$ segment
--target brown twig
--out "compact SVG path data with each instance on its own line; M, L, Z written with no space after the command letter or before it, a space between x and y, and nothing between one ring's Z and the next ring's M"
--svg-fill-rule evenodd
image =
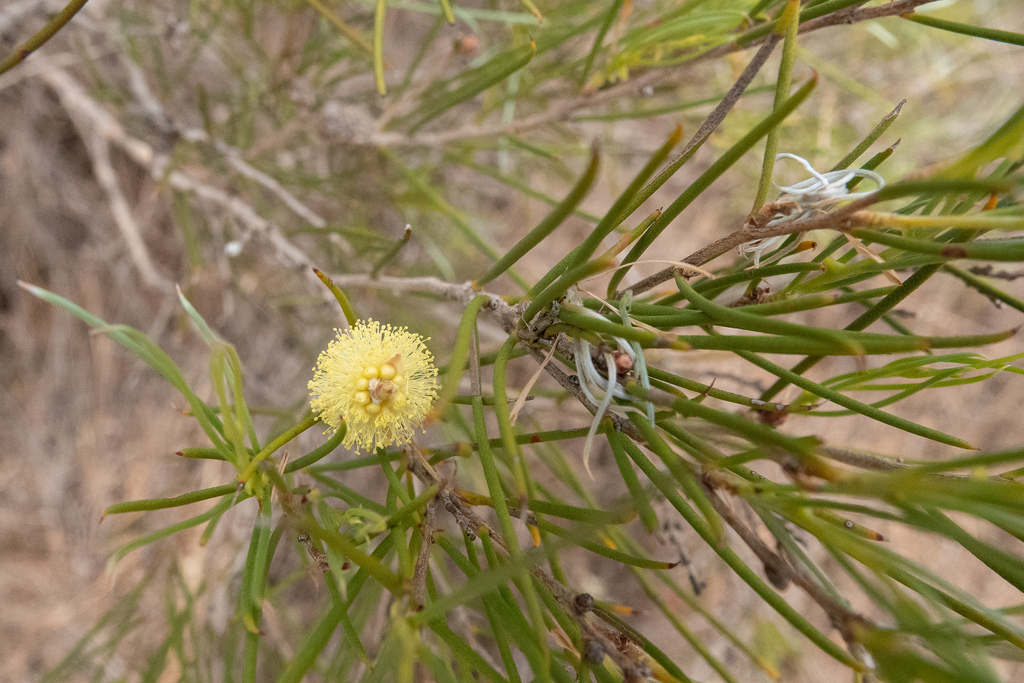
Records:
M681 261L686 264L701 266L741 245L752 241L771 237L824 229L844 231L863 222L853 215L878 201L876 193L857 200L830 213L803 219L784 221L769 225L746 224L741 228L718 240L697 250ZM673 278L680 269L676 267L670 267L656 273L627 288L637 295ZM693 275L688 270L681 274L687 278Z
M767 60L782 37L780 34L771 33L734 84L719 103L709 115L674 160L667 165L671 169L681 160L690 155L693 150L704 143L723 121Z
M111 128L108 121L94 115L96 110L83 104L69 84L70 79L63 79L50 72L51 82L58 85L56 89L60 100L88 151L97 183L106 195L113 220L124 241L131 259L143 282L151 288L165 292L173 292L174 286L170 280L158 272L150 257L146 246L121 187L110 156Z
M1013 281L1024 277L1024 270L1014 271L998 271L990 264L983 266L971 266L967 271L974 275L1009 281Z
M809 576L807 572L792 562L788 555L775 552L766 545L757 534L739 519L727 502L721 498L713 478L705 476L703 480L705 490L713 508L751 550L764 565L765 572L772 584L781 590L791 583L800 587L826 613L834 627L838 629L847 643L855 642L850 629L854 623L866 623L865 618L840 604L830 596Z
M626 634L611 626L598 622L592 613L593 599L587 594L574 592L538 566L531 566L530 571L537 580L578 624L586 641L599 643L601 652L607 654L624 672L633 671L640 673L648 670L641 650ZM414 574L414 588L424 583L429 550L428 529L432 531L435 526L431 516L438 506L443 504L470 540L474 540L481 529L485 529L502 553L507 556L510 541L476 514L468 503L454 490L450 489L416 446L412 444L405 450L409 457L409 471L426 484L439 486L438 494L428 506L423 529L424 538ZM523 517L527 523L538 521L529 512L512 507L508 510L514 518ZM423 597L414 592L413 597L421 606ZM422 572L423 581L416 580Z
M852 8L831 14L807 22L800 25L800 33L810 32L831 26L846 25L892 16L896 16L911 13L918 7L935 2L938 0L902 0L898 2L891 2L887 5L864 8Z
M122 59L129 76L129 84L135 98L150 121L166 135L173 135L192 143L209 145L215 149L235 172L259 185L276 197L299 218L314 228L322 229L327 226L327 221L280 184L276 179L251 165L243 157L242 151L218 138L211 137L204 129L191 127L179 127L150 89L141 69L131 59ZM337 235L332 235L334 243L347 255L352 255L352 248Z
M421 529L421 543L412 578L410 591L411 603L414 609L421 609L425 604L427 571L429 563L430 550L434 542L434 534L437 530L437 509L440 504L439 496L435 495L427 504Z
M95 133L120 149L135 163L147 169L155 180L165 182L174 189L191 194L224 210L239 222L245 230L242 239L243 243L256 236L264 237L272 246L275 254L286 266L300 269L319 289L319 282L312 270L314 264L305 253L286 238L275 223L262 217L246 202L224 190L200 181L181 171L167 171L167 158L155 151L152 146L127 134L117 119L86 94L85 90L63 69L53 68L40 73L41 79L56 92L62 103L75 120L79 118L87 120Z

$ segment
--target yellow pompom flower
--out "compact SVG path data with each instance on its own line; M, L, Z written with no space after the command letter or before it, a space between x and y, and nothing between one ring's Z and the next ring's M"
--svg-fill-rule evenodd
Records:
M412 440L415 429L423 423L437 395L437 370L422 337L404 328L397 328L371 320L359 321L347 330L337 330L337 336L319 356L313 378L308 385L311 395L311 407L334 432L345 422L347 430L343 445L356 451L405 444Z

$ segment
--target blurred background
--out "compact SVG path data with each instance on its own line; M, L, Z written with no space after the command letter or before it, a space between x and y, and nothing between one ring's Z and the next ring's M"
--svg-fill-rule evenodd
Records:
M264 409L263 427L306 410L306 387L316 356L343 317L310 272L370 273L412 226L412 239L379 272L388 275L430 275L458 283L483 273L486 248L506 249L539 220L585 168L592 141L602 146L600 183L569 222L518 266L526 280L539 276L576 243L678 122L689 137L746 65L752 51L668 70L672 77L642 90L614 84L616 65L595 64L586 83L599 102L587 106L578 79L564 77L560 64L587 54L592 36L568 37L507 85L416 129L417 102L433 86L498 54L580 24L589 3L539 3L542 25L518 1L458 2L457 20L449 25L431 3L391 3L383 30L388 95L378 95L366 42L373 24L372 3L93 0L57 38L0 80L0 606L0 680L36 680L58 664L113 606L130 615L99 680L138 679L174 610L166 586L180 582L200 594L202 622L212 635L233 627L230 595L250 526L243 514L228 515L204 548L194 529L130 555L115 568L107 567L112 549L127 539L181 518L177 511L100 520L107 505L223 484L233 475L223 463L182 459L175 451L206 444L174 389L115 344L19 289L18 280L46 287L111 322L140 328L172 356L201 395L210 395L208 349L190 328L174 294L176 284L244 361L249 404ZM890 180L926 170L983 140L1020 106L1024 75L1021 48L948 34L893 17L802 36L794 82L820 74L817 92L783 125L781 150L799 153L823 171L838 161L903 99L907 104L871 153L900 141L895 154L880 171ZM1021 444L1020 385L999 378L906 402L896 412L990 449ZM707 587L702 603L770 653L789 681L828 681L821 654L787 640L711 561L695 550L694 565ZM752 152L681 216L653 251L678 259L743 224L760 174L761 154ZM900 311L920 334L980 333L1019 326L1019 313L1001 309L950 277ZM347 292L360 313L427 333L441 363L462 310L455 304L369 287ZM705 148L648 202L647 212L667 204L770 107L777 53ZM827 423L830 442L926 459L935 444L843 417ZM1016 1L959 0L921 8L943 17L1022 33L1024 18ZM47 0L0 1L0 50L5 54L34 32L64 3ZM767 379L723 355L693 353L677 371L746 394ZM943 557L951 579L994 605L1020 601L1006 584L977 584L984 572L961 548L921 547ZM309 620L323 601L322 587L306 579L289 594L291 613L269 614L268 630L287 656L289 625ZM643 595L615 593L617 568L585 558L572 570L580 588L642 609ZM653 614L639 614L640 629L663 647L688 647ZM684 3L637 1L629 24L644 27ZM608 454L596 454L597 475L613 494L622 488ZM730 646L695 624L696 634L725 659ZM779 183L803 179L800 168L783 164L776 169ZM995 358L1024 350L1019 340L984 351ZM534 372L524 363L510 379L517 388ZM436 444L454 438L437 428L425 439ZM566 424L579 425L580 412L566 406ZM313 448L323 437L306 433L300 446ZM360 473L366 488L380 484L372 474ZM483 334L485 344L499 338L495 325ZM750 3L730 2L722 11L738 11ZM177 672L184 679L208 680L196 672ZM1024 279L1002 283L1019 294ZM492 289L516 292L503 278ZM677 551L650 541L664 557Z

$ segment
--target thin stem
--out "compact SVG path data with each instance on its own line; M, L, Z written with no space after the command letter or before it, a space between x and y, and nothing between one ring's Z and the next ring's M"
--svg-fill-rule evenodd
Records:
M89 0L71 0L63 9L52 17L43 28L18 47L0 63L0 75L10 70L24 61L29 55L47 42L71 20L84 6Z
M385 17L387 5L387 0L377 0L374 16L373 49L373 61L375 81L377 90L380 95L385 95L387 91L386 86L384 70L383 45L383 40Z
M799 20L798 13L801 0L789 0L776 25L775 33L785 35L775 94L773 109L778 109L789 95L792 79L792 70L795 60ZM757 212L765 202L771 183L778 145L778 128L774 128L767 134L762 172L754 202L752 212Z
M297 436L319 422L319 417L315 415L308 415L297 424L293 426L280 435L253 457L245 469L237 477L238 481L245 484L254 473L261 462Z

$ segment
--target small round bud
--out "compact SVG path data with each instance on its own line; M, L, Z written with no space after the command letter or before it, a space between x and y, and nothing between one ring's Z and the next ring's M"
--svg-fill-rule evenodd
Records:
M587 640L584 645L584 659L592 665L600 665L604 660L606 654L604 649L598 641L594 640Z
M618 374L624 374L630 371L633 366L633 359L627 354L620 351L617 351L613 354L616 370Z
M592 611L595 605L594 598L588 593L578 593L574 599L574 606L580 613L584 613Z
M475 56L479 49L479 44L480 42L478 36L472 34L468 34L461 37L455 41L454 48L457 53L470 57Z

